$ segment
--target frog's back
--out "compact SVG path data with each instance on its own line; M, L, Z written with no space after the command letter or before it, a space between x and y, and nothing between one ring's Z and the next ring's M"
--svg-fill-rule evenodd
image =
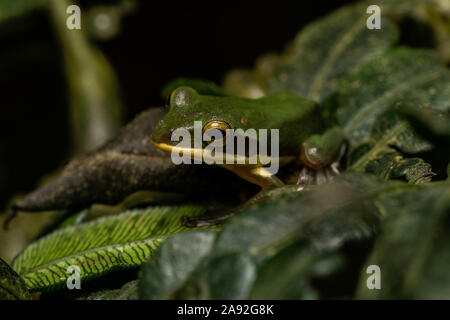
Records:
M266 129L279 129L280 155L292 155L298 153L300 150L302 142L312 134L323 132L323 124L320 112L319 105L315 102L287 92L277 92L255 100L259 107L254 110L258 110L265 119L260 119L258 122L266 124ZM249 121L249 127L252 125Z

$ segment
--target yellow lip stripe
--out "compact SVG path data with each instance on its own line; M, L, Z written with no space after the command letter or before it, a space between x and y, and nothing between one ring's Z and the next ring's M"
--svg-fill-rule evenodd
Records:
M216 160L209 157L209 153L206 152L202 149L190 148L186 148L175 146L170 145L166 143L159 143L152 140L152 144L156 146L159 149L165 152L170 153L174 152L180 154L184 155L188 155L191 159L199 161L210 160ZM295 157L278 157L276 158L268 156L262 156L258 155L257 162L254 166L261 166L261 163L274 163L280 161L286 163L292 161ZM249 158L245 156L234 155L234 164L239 165L246 165L251 164ZM226 155L224 152L224 158Z

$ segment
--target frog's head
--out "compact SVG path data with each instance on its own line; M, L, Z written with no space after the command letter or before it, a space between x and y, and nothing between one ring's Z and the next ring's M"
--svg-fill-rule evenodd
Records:
M244 128L248 125L241 110L241 106L244 99L232 97L222 97L201 95L193 89L189 87L179 87L170 94L167 103L168 112L165 117L158 122L152 134L152 143L157 147L166 152L172 152L174 147L179 145L179 140L172 141L172 135L176 129L183 129L190 133L191 141L190 152L201 152L205 145L194 145L194 130L198 130L201 135L212 129L216 129L223 133L223 137L225 137L225 130L230 129ZM201 128L198 127L199 122L201 122ZM198 120L196 128L194 124Z

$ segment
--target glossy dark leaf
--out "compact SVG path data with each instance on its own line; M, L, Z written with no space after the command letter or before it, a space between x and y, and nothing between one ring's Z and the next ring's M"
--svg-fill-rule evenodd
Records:
M346 173L330 184L306 192L301 186L284 190L287 194L283 197L278 196L260 205L243 212L226 224L218 236L211 253L198 268L190 280L181 291L180 297L189 298L246 298L250 297L265 298L283 297L296 298L312 298L318 296L311 283L312 278L328 276L341 267L343 262L339 250L350 241L359 241L372 238L377 232L379 224L383 217L377 202L380 195L411 187L407 184L394 182L386 182L373 176L353 173ZM285 278L271 279L277 267L284 271ZM288 255L279 253L290 248L294 248ZM253 273L253 265L258 269L256 279ZM235 267L239 274L226 271ZM240 289L235 287L235 283L241 283ZM217 277L213 276L213 269L218 273ZM227 292L228 285L232 288ZM243 296L244 291L249 295Z
M350 143L350 167L355 170L377 173L386 178L397 178L405 176L408 181L418 183L429 181L432 175L431 166L419 159L405 159L404 154L415 154L430 150L432 145L418 136L405 121L397 115L398 109L419 108L425 112L429 109L445 112L450 108L448 102L450 98L450 72L443 67L439 61L431 52L414 50L402 48L394 50L377 59L363 66L360 71L350 76L342 82L335 94L324 103L325 112L330 117L336 117L336 121L346 130Z
M450 185L447 181L424 185L419 189L387 194L383 195L379 200L379 204L386 217L381 229L382 231L368 260L364 265L358 290L358 298L385 299L397 298L408 299L448 299L450 295L450 278L447 271L450 261L449 248L450 214ZM365 271L368 265L376 265L380 267L381 273L381 289L369 290L367 284L368 275Z
M177 290L181 288L195 269L210 251L216 235L216 232L199 231L194 232L186 232L178 234L165 241L154 257L145 264L141 270L139 288L139 297L143 299L167 299L173 297Z
M353 170L364 171L377 174L387 179L405 179L411 183L418 183L429 182L433 175L431 169L431 165L418 158L405 158L402 154L415 154L430 150L432 145L415 134L408 124L399 116L395 110L390 110L379 117L374 126L368 143L364 145L360 145L357 151L353 150L353 154L358 154L361 149L366 149L367 151L358 156L350 156L353 162L349 164Z
M381 190L394 188L403 184L391 183L385 183L373 177L351 173L346 173L330 184L305 192L304 187L298 186L290 197L269 201L261 206L240 214L227 224L221 232L215 246L214 252L249 252L256 260L260 261L282 248L301 238L306 234L314 233L316 237L312 237L311 245L320 248L330 248L341 243L347 238L363 238L371 235L379 218L377 209L371 202L366 200L376 196Z
M417 134L431 142L433 146L441 156L447 160L450 160L450 150L449 146L450 136L450 112L446 111L436 110L428 108L419 108L421 107L410 108L401 106L399 109L399 113L407 119Z
M0 257L0 300L17 300L30 299L29 293L25 283L19 275L4 261Z
M337 121L347 131L352 147L368 142L375 123L379 116L398 102L407 101L409 105L415 105L432 108L438 110L446 110L450 108L448 102L450 98L450 72L444 68L433 52L402 48L391 51L363 66L360 71L348 77L339 87L336 94L326 102L324 107L330 115L334 114L333 108L338 108L335 113ZM401 133L401 131L391 133L392 137Z
M253 284L256 278L256 266L253 260L248 254L242 253L226 253L222 255L215 254L208 259L208 263L203 265L192 276L187 284L180 291L176 298L187 299L213 299L226 300L247 299Z
M344 265L343 257L335 253L319 253L311 251L308 247L305 242L300 242L279 251L277 254L261 265L259 272L250 296L251 299L316 299L320 298L320 293L318 289L314 287L311 279L332 274Z
M321 102L330 94L334 92L342 79L358 69L360 65L378 56L387 50L397 40L397 29L387 18L383 20L383 28L375 32L366 27L367 16L366 11L367 6L357 4L350 7L344 7L321 19L310 24L300 32L289 49L284 60L276 71L270 87L270 91L286 90L311 99Z

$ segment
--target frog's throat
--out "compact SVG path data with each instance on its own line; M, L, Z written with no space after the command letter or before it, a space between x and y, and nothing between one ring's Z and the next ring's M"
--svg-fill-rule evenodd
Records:
M175 153L180 155L187 156L191 159L200 161L208 163L213 163L216 158L211 156L210 152L205 152L205 149L191 148L186 148L178 146L174 146L166 143L159 143L152 140L152 144L156 146L159 149L167 153ZM265 155L259 155L255 158L251 159L248 157L234 154L232 157L228 156L225 160L226 154L224 153L223 163L231 164L229 162L230 158L232 159L231 163L238 165L255 165L253 166L258 167L271 163L278 162L281 166L294 160L296 158L292 156L284 157L273 157Z

